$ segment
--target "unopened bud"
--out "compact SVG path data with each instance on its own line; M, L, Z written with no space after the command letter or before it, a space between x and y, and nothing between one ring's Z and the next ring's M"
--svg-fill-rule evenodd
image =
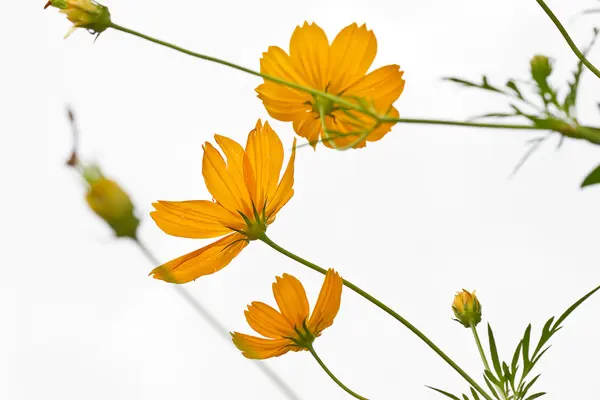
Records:
M134 214L134 207L129 197L117 183L112 180L105 178L97 166L90 166L83 169L83 176L89 185L89 189L86 195L87 202L91 209L111 227L117 237L125 237L136 238L136 233L139 222L138 218Z
M532 77L540 86L544 85L547 79L552 73L552 65L551 61L548 57L541 55L536 55L530 60L531 72Z
M455 297L452 305L452 309L456 318L455 320L466 327L476 326L481 320L482 313L481 312L481 305L475 294L475 290L471 293L463 289L462 292L458 292Z

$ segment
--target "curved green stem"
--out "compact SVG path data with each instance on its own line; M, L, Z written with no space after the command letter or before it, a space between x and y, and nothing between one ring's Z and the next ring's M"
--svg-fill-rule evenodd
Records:
M283 85L308 93L316 97L321 97L332 101L347 108L358 111L375 119L380 122L407 123L443 125L484 128L499 129L534 130L549 130L545 128L528 125L482 123L441 120L419 119L396 118L392 117L382 116L373 111L356 104L336 95L301 85L247 68L224 60L199 53L178 46L152 37L111 22L110 27L114 29L172 49L197 58L216 63Z
M470 327L472 332L482 361L485 369L490 372L491 372L488 361L482 346L475 324L471 324ZM508 399L503 388L499 386L495 385L499 391L502 399L504 400Z
M600 78L600 72L585 56L577 47L564 27L561 23L556 16L543 0L536 0L537 2L549 17L560 32L567 43L573 52L590 71Z
M328 368L319 357L311 345L308 349L318 363L322 368L329 376L335 382L345 391L352 396L357 399L364 400L368 400L368 399L356 393L343 384Z
M407 320L392 309L371 295L352 283L344 279L343 281L344 285L372 303L381 309L401 323L424 342L445 361L487 400L493 400L490 396L460 367L436 345L424 334ZM324 275L328 272L323 268L300 257L279 246L264 234L259 239L275 250L288 257Z

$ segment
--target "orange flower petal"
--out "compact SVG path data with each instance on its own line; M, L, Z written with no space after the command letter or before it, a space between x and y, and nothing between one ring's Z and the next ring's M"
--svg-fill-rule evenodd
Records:
M184 201L178 202L160 201L153 204L156 211L151 212L151 216L159 228L169 235L187 238L210 238L222 236L232 232L229 228L242 229L244 224L240 224L240 220L239 216L235 216L218 204L209 201L201 200L196 201Z
M260 338L236 332L231 333L233 342L238 349L241 350L244 356L250 359L264 359L281 356L291 350L293 351L297 351L301 350L289 339L268 339Z
M315 148L320 136L322 130L320 117L317 113L311 112L305 116L301 119L296 119L293 123L294 131L300 136L306 138L313 148Z
M258 333L266 337L271 338L293 337L296 335L292 327L289 323L286 318L282 316L279 312L267 304L260 302L252 302L245 313L246 319L251 328L255 330Z
M275 282L272 286L274 296L282 315L296 328L301 329L305 320L307 319L309 312L309 305L305 290L300 282L295 277L284 273L282 277L277 277Z
M402 77L404 72L400 70L399 65L389 65L374 70L351 85L344 94L346 96L354 96L362 98L368 102L372 102L377 110L382 114L397 100L403 91L405 82Z
M255 129L249 133L246 146L246 155L244 158L244 175L246 179L246 183L252 196L252 201L259 213L263 210L266 201L272 199L276 191L279 178L283 162L284 153L283 146L280 139L267 122L263 126L259 119Z
M331 325L339 310L341 303L341 297L343 285L343 281L339 274L332 269L328 269L327 273L317 301L312 314L308 322L308 327L311 332L316 335Z
M201 276L208 275L220 270L229 264L248 244L243 235L235 233L223 238L207 246L175 259L156 268L149 273L155 278L173 283L186 283L196 279Z
M328 91L336 94L340 94L349 86L364 76L374 60L377 50L377 42L375 36L372 31L366 29L366 24L358 27L356 22L341 30L334 40L330 48L329 63L329 76L330 86Z
M290 55L291 63L295 66L296 70L301 71L309 86L318 90L325 90L328 83L329 43L326 34L318 25L305 22L303 26L296 27L290 41Z
M268 199L267 207L265 213L269 221L272 222L271 219L275 217L280 210L292 197L294 193L293 187L294 183L294 167L296 152L296 140L294 137L292 152L285 171L272 198Z
M247 202L248 195L239 189L237 182L237 171L233 174L228 170L228 166L220 153L216 150L212 144L206 142L204 146L204 153L202 165L202 171L207 188L217 202L228 210L234 215L238 215L238 211L246 213L251 211L251 206Z
M251 202L249 193L245 183L243 172L244 149L240 144L229 138L219 135L215 135L215 140L223 152L226 158L227 169L232 181L237 189L236 193L240 196L245 207L249 207ZM251 210L250 208L239 211L246 212Z

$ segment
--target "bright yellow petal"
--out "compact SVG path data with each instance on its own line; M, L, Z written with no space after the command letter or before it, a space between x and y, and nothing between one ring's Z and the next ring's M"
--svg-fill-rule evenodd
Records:
M301 329L305 320L307 319L309 312L309 303L304 289L299 280L288 274L283 274L282 278L278 276L272 286L274 296L282 315L296 328Z
M218 204L209 201L201 200L196 201L184 201L178 202L160 201L153 204L156 211L151 212L151 216L159 228L169 235L187 238L210 238L222 236L232 232L229 228L242 229L244 224L240 224L240 220L239 216L235 216Z
M238 214L239 210L245 214L251 211L251 205L246 203L247 196L238 187L235 176L237 174L231 174L221 154L216 150L212 144L206 142L204 146L204 153L202 167L202 171L207 188L217 202L228 210L233 214Z
M258 333L266 337L271 338L295 337L296 334L289 322L276 310L267 304L260 302L252 302L245 313L246 319L251 328L255 330Z
M243 172L244 149L240 144L233 140L224 136L219 135L215 135L215 139L226 158L227 171L228 171L233 183L237 189L236 193L238 193L242 200L242 202L247 208L251 203L250 196L245 183ZM239 210L242 211L250 211L250 209L245 210Z
M341 297L343 285L343 281L339 274L332 269L328 269L327 273L317 301L312 314L308 322L308 327L311 332L316 335L331 325L339 310L341 302Z
M296 140L294 137L292 152L285 171L280 181L274 194L267 204L266 215L268 220L271 221L285 204L291 199L294 193L293 187L294 183L294 167L296 151Z
M202 276L211 274L220 270L226 266L246 247L248 243L243 235L235 233L223 238L207 246L175 259L152 270L150 274L156 279L162 280L173 283L186 283L194 280Z
M238 332L234 332L231 334L233 342L238 349L241 350L244 356L250 359L264 359L281 356L291 350L296 351L300 350L290 339L266 339L243 334Z
M296 70L301 71L309 86L318 90L325 90L327 86L328 82L329 48L329 43L326 34L318 25L305 22L302 27L298 26L292 35L290 42L290 55L291 63L295 66Z
M388 65L375 70L354 83L348 88L344 94L346 96L354 96L362 98L368 102L374 104L376 108L380 113L384 113L398 98L401 94L404 88L405 82L402 77L403 73L398 65Z
M329 76L330 86L328 91L336 94L340 94L349 86L364 76L370 67L375 57L377 50L377 42L375 36L372 31L366 29L366 24L358 27L356 23L353 24L343 29L336 37L331 45L329 57Z
M322 135L322 141L325 146L336 149L346 149L350 147L358 148L365 146L365 142L364 135L360 133L375 125L376 121L357 113L352 113L355 117L350 117L343 112L335 111L331 116L326 116L326 125L329 132Z
M249 133L247 141L244 162L244 174L246 178L246 184L250 189L252 200L259 214L263 211L266 201L272 199L276 191L279 178L283 162L284 153L283 146L280 139L267 122L263 126L259 120L254 130Z

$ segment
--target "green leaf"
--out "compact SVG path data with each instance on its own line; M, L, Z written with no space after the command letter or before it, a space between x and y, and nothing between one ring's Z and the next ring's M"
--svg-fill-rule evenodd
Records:
M526 374L529 370L530 359L529 358L529 349L531 330L531 324L529 324L525 331L522 341L523 345L522 346L522 350L524 365L524 372L522 373Z
M496 377L493 373L488 370L484 370L484 376L497 386L502 386L501 381L500 379Z
M480 84L459 78L453 77L444 77L441 79L452 82L466 86L496 92L503 93L502 91L495 87L489 84L486 76L482 76L482 83Z
M574 76L573 81L568 83L569 89L563 101L562 108L566 114L570 117L575 117L575 110L577 98L578 90L582 74L584 70L583 62L579 60L573 75ZM597 28L594 28L593 36L590 42L586 48L582 52L584 56L587 56L589 52L594 45L598 36L599 32Z
M470 390L474 400L481 400L479 394L477 393L473 387L471 387Z
M450 393L434 387L428 386L426 384L426 387L444 395L454 400L461 400L460 398Z
M538 398L546 394L546 392L541 392L534 394L526 398L525 400L533 400Z
M520 90L516 84L513 80L509 80L508 82L507 80L506 86L513 91L514 91L518 98L523 99L525 99L524 98Z
M467 395L463 394L463 399L466 400L470 400Z
M550 349L551 347L552 346L548 346L548 347L544 349L541 353L532 359L532 365L536 364L546 351Z
M468 122L472 122L478 120L488 118L501 118L518 117L519 115L515 113L502 113L496 112L498 113L489 113L478 115L472 117L467 120Z
M493 376L488 370L484 371L484 379L486 384L490 390L490 391L496 399L499 399L499 397L494 386L490 380L486 375L486 373L492 376L493 378Z
M526 385L521 393L521 397L524 397L532 386L533 386L538 379L541 375L542 374L539 374L536 376Z
M523 341L524 340L521 340L518 345L514 353L511 364L511 373L514 377L516 375L517 365Z
M495 372L500 380L503 381L502 376L503 378L502 370L498 354L497 348L492 329L490 324L488 322L488 336L491 356Z
M513 378L508 366L505 362L502 363L503 377L503 381L512 381Z
M591 296L600 289L600 286L599 286L589 292L581 298L578 300L565 311L558 319L553 326L551 330L552 330L554 334L560 327L560 325L575 309Z
M581 188L594 185L600 183L600 165L598 165L594 170L590 172L581 184Z

